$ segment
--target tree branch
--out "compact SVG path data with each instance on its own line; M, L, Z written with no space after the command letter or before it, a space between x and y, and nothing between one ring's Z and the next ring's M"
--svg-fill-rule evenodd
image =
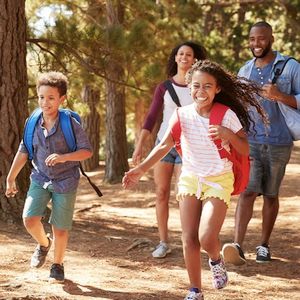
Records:
M114 80L110 78L109 78L104 74L101 72L100 68L96 67L96 66L89 63L73 48L64 43L65 42L56 41L44 38L27 38L27 42L35 44L42 49L43 48L48 52L51 53L50 50L49 50L41 46L40 44L56 45L62 48L68 53L72 55L79 63L80 65L90 72L95 74L95 75L105 79L105 80L131 88L138 90L142 92L147 92L147 90L142 89L132 85L126 83L126 82Z

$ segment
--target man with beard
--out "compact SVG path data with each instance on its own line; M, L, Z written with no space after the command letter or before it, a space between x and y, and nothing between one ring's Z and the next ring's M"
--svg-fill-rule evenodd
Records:
M282 73L275 84L271 84L276 68L282 68L286 58L278 52L271 49L274 39L271 26L265 22L258 22L251 27L249 38L249 46L254 58L246 63L240 70L238 75L253 81L262 88L261 103L269 118L269 124L266 128L256 111L251 111L255 121L255 128L251 127L248 134L251 162L249 183L246 189L240 196L237 205L235 216L235 230L234 243L224 244L223 249L224 260L235 265L243 265L246 261L242 248L248 224L252 217L254 202L258 195L263 195L262 222L262 230L260 243L256 248L256 263L267 263L271 261L269 241L279 211L279 190L293 146L293 140L277 102L280 102L299 110L300 106L300 65L296 60L292 59L287 62Z

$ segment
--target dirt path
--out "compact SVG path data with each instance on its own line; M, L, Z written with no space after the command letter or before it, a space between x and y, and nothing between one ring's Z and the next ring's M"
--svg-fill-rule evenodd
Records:
M0 223L0 300L5 299L103 299L124 300L163 299L178 300L184 297L188 281L182 254L180 236L180 228L177 204L173 198L170 204L170 240L173 251L166 259L158 260L152 259L151 252L157 240L154 204L155 200L153 178L149 173L134 192L124 191L120 185L102 185L103 168L89 174L101 186L105 196L99 199L90 188L85 179L81 180L80 191L76 207L75 220L65 261L66 282L62 285L49 284L47 279L53 253L51 252L44 268L37 270L29 269L29 259L35 246L34 242L22 227ZM249 227L245 243L246 255L248 259L247 265L240 267L228 266L230 281L228 287L221 291L214 291L211 286L211 276L207 262L207 256L203 252L203 284L206 300L263 300L300 299L300 197L300 143L297 142L283 183L280 213L273 233L271 247L274 261L267 265L258 265L255 261L254 250L259 240L260 224L261 198L256 201L254 215ZM221 233L222 242L231 241L233 228L233 216L236 203L234 199Z

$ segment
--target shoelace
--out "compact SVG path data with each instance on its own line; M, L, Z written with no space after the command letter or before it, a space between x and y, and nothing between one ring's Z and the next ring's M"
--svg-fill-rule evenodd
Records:
M266 247L262 246L258 246L257 249L257 255L267 257L269 254L269 249Z

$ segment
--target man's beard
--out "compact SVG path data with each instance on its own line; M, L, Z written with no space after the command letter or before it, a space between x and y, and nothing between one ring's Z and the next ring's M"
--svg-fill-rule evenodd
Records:
M262 58L266 56L269 52L271 48L272 45L270 41L267 46L263 51L261 55L255 55L255 54L252 48L250 49L254 57L258 58Z

